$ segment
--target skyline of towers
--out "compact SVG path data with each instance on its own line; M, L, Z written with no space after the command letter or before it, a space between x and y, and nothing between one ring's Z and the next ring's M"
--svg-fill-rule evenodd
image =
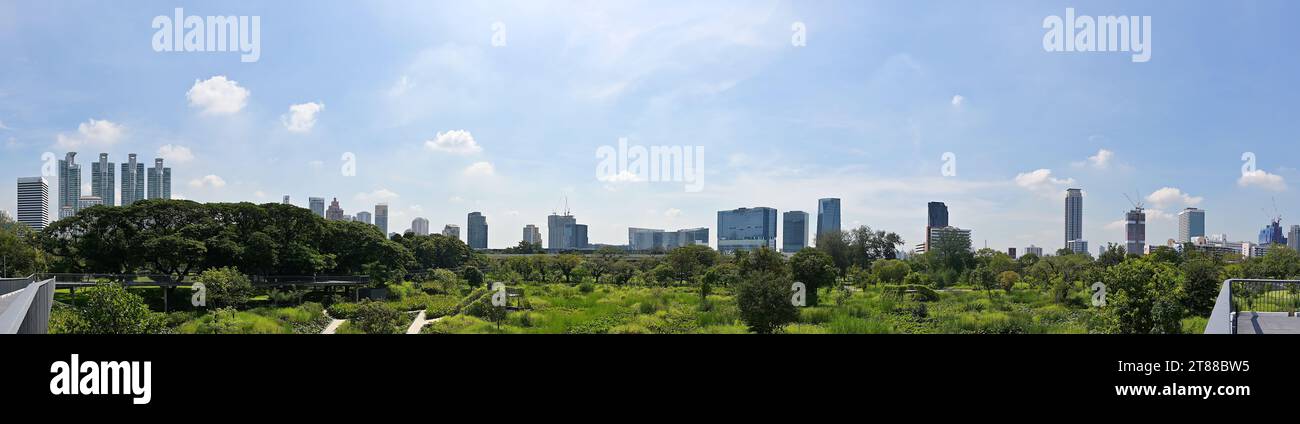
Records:
M808 246L809 224L809 214L802 211L789 211L782 214L782 252L789 253L794 253Z
M472 249L486 249L488 244L488 225L485 216L480 212L472 212L467 215L467 234L466 241L468 246Z
M117 205L116 200L115 163L109 162L107 153L100 153L98 161L92 163L91 181L91 195L100 197L104 205L113 206Z
M1077 253L1087 253L1087 243L1083 238L1083 198L1081 189L1073 188L1067 189L1065 201L1065 220L1064 243L1065 248Z
M43 177L19 177L17 181L17 206L16 221L40 232L50 223L48 183Z
M818 200L817 225L816 238L830 231L841 231L841 199L837 198L823 198Z

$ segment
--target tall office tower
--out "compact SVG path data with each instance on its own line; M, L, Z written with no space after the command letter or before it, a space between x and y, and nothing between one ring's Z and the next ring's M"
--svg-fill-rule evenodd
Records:
M59 218L62 219L76 213L78 206L78 202L81 196L81 168L75 161L76 152L68 152L63 160L58 161L58 172L59 182L58 205L60 212Z
M1127 253L1141 254L1145 251L1146 223L1146 216L1142 207L1138 207L1131 210L1126 213L1126 244L1125 248Z
M426 218L418 217L412 221L411 225L411 229L414 234L421 236L425 236L429 235L429 222Z
M1008 248L1008 256L1012 259L1016 259L1018 258L1017 253L1017 248L1013 247L1009 247L1011 248Z
M91 195L99 197L103 200L103 204L109 206L116 206L115 164L108 161L108 153L101 153L97 162L92 163L91 188L92 186Z
M162 158L155 158L155 167L148 169L148 199L171 199L171 168L162 166L164 161Z
M78 211L94 206L99 206L104 204L102 198L95 196L81 196L78 201L78 205L77 209Z
M1077 248L1080 244L1071 242L1082 240L1082 235L1083 197L1080 189L1070 188L1067 192L1065 200L1065 228L1064 239L1066 247L1077 253L1086 253L1086 242L1081 245L1085 247L1082 251Z
M291 203L290 199L290 195L284 195L282 199L282 204L286 205L290 205Z
M1190 243L1193 237L1205 237L1205 211L1195 208L1189 208L1185 209L1178 214L1179 227L1178 238L1178 243Z
M471 249L487 249L488 243L488 225L485 216L479 212L473 212L468 214L467 221L467 243Z
M331 203L327 210L325 215L327 220L343 220L344 216L344 212L336 198L333 198Z
M36 231L42 230L50 223L48 185L45 179L41 177L25 177L17 179L17 221Z
M313 214L318 216L325 217L325 202L324 198L318 197L309 197L309 208Z
M839 198L824 198L818 200L818 214L817 231L816 236L819 237L823 234L832 231L841 231L841 203Z
M1287 244L1287 238L1280 224L1280 219L1274 219L1261 231L1258 240L1260 245L1267 247L1274 244Z
M1300 225L1291 225L1289 233L1287 238L1288 240L1288 246L1295 250L1300 251Z
M771 249L777 249L776 241L777 235L777 210L769 207L756 207L717 212L718 243L718 250L723 253L730 253L739 250L751 250L766 246ZM819 217L819 224L823 221Z
M388 225L389 205L386 203L380 203L375 206L374 219L375 224L387 238L389 234Z
M573 248L578 249L585 249L589 248L588 231L588 226L585 224L578 224L574 226L573 243Z
M664 231L659 229L650 229L629 227L628 232L628 245L630 250L637 251L650 251L663 248L663 237Z
M574 232L577 225L576 218L566 212L566 215L559 215L554 213L548 216L547 249L558 250L566 250L575 248Z
M355 216L355 220L358 222L362 222L366 224L372 225L372 219L373 215L369 212L365 211L359 211Z
M542 243L540 232L540 228L532 224L528 224L523 229L523 234L522 241L529 244L535 244L540 246Z
M789 211L782 214L783 219L782 242L782 252L791 253L797 252L808 245L809 214L801 211Z
M127 206L141 200L145 200L145 184L146 176L143 163L137 162L137 154L128 154L128 161L121 164L121 179L120 186L121 190L120 197L122 206Z
M455 224L447 224L442 231L442 235L445 236L460 240L460 227Z
M929 202L927 207L928 211L927 225L925 231L925 240L924 247L928 252L932 240L930 239L931 229L949 227L948 210L947 205L942 202Z
M928 215L927 226L932 227L945 227L949 226L949 219L948 209L945 203L941 202L928 202Z
M1032 254L1039 257L1043 257L1043 251L1041 247L1038 247L1031 244L1030 246L1025 248L1025 255Z

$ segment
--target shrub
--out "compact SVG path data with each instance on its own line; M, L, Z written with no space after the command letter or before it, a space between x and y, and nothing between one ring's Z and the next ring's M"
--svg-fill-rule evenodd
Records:
M86 289L86 304L80 311L80 315L86 326L78 328L82 332L96 334L149 334L161 332L164 328L162 314L150 311L141 296L128 292L121 284L104 283Z
M403 323L403 314L386 304L381 302L364 301L359 304L352 320L352 326L367 334L395 334L400 332L400 327Z
M199 275L197 280L204 285L207 291L207 300L218 306L229 306L239 308L247 304L253 293L253 288L249 279L232 266L223 268L211 269L205 271Z
M584 282L578 285L578 287L580 292L586 294L592 293L594 290L594 284L588 282Z
M800 314L797 309L791 302L791 283L788 277L760 271L752 274L743 279L737 288L736 298L741 318L752 331L762 334L771 333L798 319Z
M335 319L350 319L354 317L357 311L359 305L356 303L338 302L330 304L327 310L330 316Z

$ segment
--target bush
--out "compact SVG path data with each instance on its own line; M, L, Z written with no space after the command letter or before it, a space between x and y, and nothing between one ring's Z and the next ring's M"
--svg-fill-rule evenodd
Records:
M595 287L592 283L588 282L584 282L580 284L579 283L578 288L581 293L588 294L593 292Z
M357 308L354 317L351 321L353 327L367 334L399 334L404 321L402 313L382 302L373 302L368 300L360 303Z
M752 331L762 334L771 333L799 319L799 310L791 303L791 282L788 277L760 271L752 274L743 279L737 288L736 298L741 318Z
M240 308L247 304L253 293L253 288L249 279L232 266L223 268L211 269L205 271L198 276L198 282L203 284L207 291L207 300L218 306L228 306Z
M461 277L468 283L470 287L476 288L482 286L484 282L484 274L477 268L473 266L467 266L462 270Z
M357 311L359 304L355 303L337 302L329 305L327 309L329 316L335 319L342 319L344 320L353 318Z
M126 290L122 285L114 283L104 283L86 289L86 305L80 309L81 320L85 325L75 329L81 332L93 334L151 334L164 331L164 318L161 314L150 311L141 297Z

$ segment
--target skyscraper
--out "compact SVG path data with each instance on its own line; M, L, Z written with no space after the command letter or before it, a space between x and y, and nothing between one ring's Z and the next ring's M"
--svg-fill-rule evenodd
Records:
M949 224L948 213L948 209L945 203L941 202L928 202L928 213L927 226L932 227L947 227Z
M287 205L291 204L290 197L289 195L284 195L282 199L282 204Z
M791 253L797 252L808 245L809 214L801 211L789 211L782 214L782 223L783 227L782 234L782 252Z
M1083 197L1080 189L1070 188L1067 192L1065 200L1065 246L1077 253L1086 253L1086 242L1082 243L1071 243L1077 241L1082 241L1082 235Z
M777 210L769 207L756 207L717 212L718 244L718 250L723 253L729 253L739 250L751 250L766 246L773 250L777 249L776 241L777 235ZM822 221L819 217L819 227Z
M1265 247L1275 244L1281 244L1286 245L1288 241L1286 236L1278 219L1274 219L1261 231L1258 240L1260 245L1267 246Z
M92 186L91 195L99 197L102 199L104 205L111 206L116 206L115 164L108 161L108 153L101 153L98 161L92 163L91 188Z
M445 236L460 240L460 227L455 224L447 224L442 231L442 235Z
M540 228L532 224L527 224L523 229L523 234L522 241L529 244L535 244L540 246L542 243L540 232Z
M76 213L81 195L81 168L75 161L76 152L67 152L64 160L58 161L59 192L58 197L59 219L66 218Z
M143 163L137 162L137 154L128 154L128 161L121 164L121 179L120 184L121 190L120 197L122 206L127 206L141 200L145 200L145 184L146 176Z
M1300 225L1292 225L1289 232L1288 237L1288 246L1294 250L1300 251Z
M486 221L486 217L480 212L470 212L467 218L467 243L471 249L486 249L488 245L488 225Z
M333 198L329 207L326 211L325 216L327 220L335 221L344 220L344 212L336 198Z
M1205 211L1195 208L1189 208L1185 209L1178 214L1179 225L1178 240L1179 243L1186 243L1191 242L1192 237L1205 237Z
M48 185L45 179L41 177L26 177L17 179L17 221L37 231L43 230L50 223Z
M324 198L318 197L309 197L309 208L313 214L323 217L325 216L325 202Z
M1141 254L1145 251L1146 223L1146 216L1142 207L1137 207L1126 213L1126 244L1125 248L1127 253Z
M375 206L374 219L375 224L380 230L383 235L387 238L389 234L388 225L388 215L389 206L385 203L380 203Z
M413 220L411 224L411 228L412 232L416 235L423 236L427 236L429 233L429 222L426 218L418 217Z
M839 198L824 198L818 200L818 208L817 237L832 231L841 231L841 203Z
M171 199L171 168L162 166L164 161L162 158L155 158L155 167L148 169L148 199Z
M552 214L548 216L548 220L547 249L556 250L569 250L581 248L581 243L578 239L578 229L579 225L576 221L576 217L567 213L564 215Z
M355 221L362 222L369 225L373 225L372 220L373 215L369 212L365 211L359 211L355 216Z

